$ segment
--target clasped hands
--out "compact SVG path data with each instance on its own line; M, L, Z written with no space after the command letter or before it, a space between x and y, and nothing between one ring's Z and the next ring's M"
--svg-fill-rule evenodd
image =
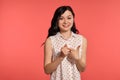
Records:
M79 45L76 49L70 48L68 48L66 44L61 48L60 58L61 56L63 58L67 56L69 59L78 60L79 58L79 50L80 46Z

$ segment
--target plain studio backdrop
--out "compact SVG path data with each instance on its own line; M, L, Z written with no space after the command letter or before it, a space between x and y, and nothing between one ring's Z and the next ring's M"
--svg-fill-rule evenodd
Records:
M85 36L86 37L88 41L87 54L87 66L85 72L81 73L82 77L82 80L120 80L120 1L118 0L0 0L0 80L49 80L50 76L45 74L44 71L43 66L44 54L43 45L41 48L41 45L45 40L47 36L48 28L50 27L50 23L56 8L62 5L70 5L73 9L76 15L75 18L76 25L81 34Z

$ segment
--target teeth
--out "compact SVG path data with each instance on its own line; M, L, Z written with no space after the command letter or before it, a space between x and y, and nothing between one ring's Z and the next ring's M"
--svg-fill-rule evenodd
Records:
M65 27L69 27L67 25L63 25Z

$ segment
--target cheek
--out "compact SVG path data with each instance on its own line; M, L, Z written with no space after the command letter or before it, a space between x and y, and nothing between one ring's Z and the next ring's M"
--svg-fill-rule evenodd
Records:
M58 24L59 26L63 24L63 21L59 21Z
M68 21L70 22L68 23L73 23L75 21L72 19Z
M72 25L73 25L73 21L68 22Z

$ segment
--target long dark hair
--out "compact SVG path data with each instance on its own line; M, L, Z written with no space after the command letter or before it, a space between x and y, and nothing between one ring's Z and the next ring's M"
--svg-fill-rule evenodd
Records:
M58 34L56 33L60 31L59 27L58 26L58 21L62 14L67 10L71 11L71 12L73 16L74 19L75 17L75 15L71 7L69 6L61 6L57 8L52 19L51 24L51 25L48 31L48 34L47 39L50 35L51 36ZM76 29L75 21L74 23L73 21L73 27L72 25L71 31L77 34L80 32ZM43 45L45 42L42 44Z
M56 35L56 33L60 31L60 30L58 26L58 21L62 14L67 10L71 11L71 12L74 18L75 16L75 15L71 7L69 6L61 6L57 8L55 12L51 22L51 26L48 31L48 35L47 38L50 36ZM79 32L76 28L75 22L73 22L73 27L72 25L71 31L73 31L73 32L78 34Z

